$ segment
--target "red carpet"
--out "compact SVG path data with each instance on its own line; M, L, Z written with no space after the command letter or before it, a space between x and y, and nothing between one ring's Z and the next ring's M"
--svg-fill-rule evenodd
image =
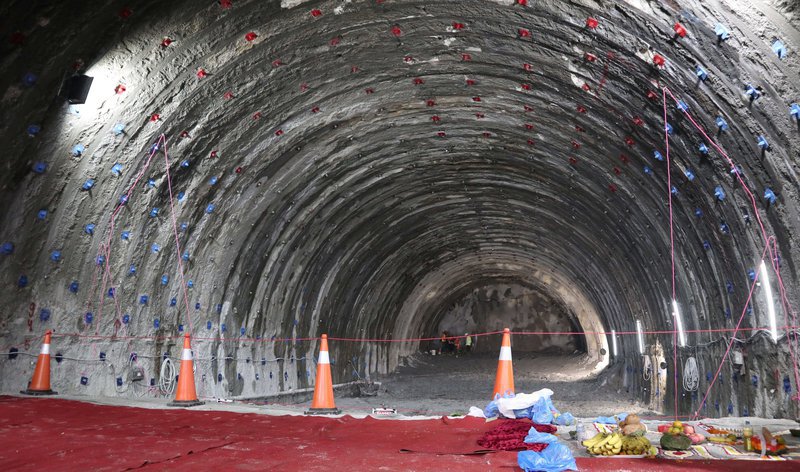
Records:
M459 455L480 448L470 443L495 426L480 419L403 421L344 418L339 419L230 413L217 411L159 410L96 405L59 399L0 397L0 470L115 471L134 469L192 471L219 470L273 470L288 471L373 470L458 471L517 470L516 452L499 452L480 455ZM800 470L796 462L587 459L577 458L580 470L617 471L623 470L640 471L668 470L673 471L779 471ZM401 453L400 448L418 448L424 445L432 450L452 452L446 455Z

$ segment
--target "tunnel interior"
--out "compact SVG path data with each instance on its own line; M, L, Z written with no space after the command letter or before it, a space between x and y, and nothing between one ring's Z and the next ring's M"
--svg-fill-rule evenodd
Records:
M783 1L658 2L459 0L108 2L7 2L3 9L1 137L7 152L0 177L2 299L0 382L3 391L19 390L27 382L43 331L54 331L54 381L62 391L79 395L155 395L163 358L179 356L183 333L192 333L200 395L222 398L257 398L313 387L319 335L330 336L334 382L386 376L425 357L442 331L475 334L477 354L497 353L502 328L513 330L515 354L579 355L587 374L653 411L775 417L797 417L797 244L800 123L798 7ZM93 78L86 103L69 104L67 79L82 74ZM690 357L700 369L686 369Z
M513 347L513 351L567 353L580 352L587 353L585 338L576 334L582 332L581 325L574 313L562 302L554 298L544 287L525 286L514 283L508 284L501 283L481 286L452 296L453 303L438 310L438 329L428 331L439 333L445 332L459 336L475 333L497 332L508 326L515 326L517 331L549 334L533 334L518 338ZM497 349L496 343L484 343L471 345L470 351L495 353ZM550 333L577 333L575 334L554 335Z

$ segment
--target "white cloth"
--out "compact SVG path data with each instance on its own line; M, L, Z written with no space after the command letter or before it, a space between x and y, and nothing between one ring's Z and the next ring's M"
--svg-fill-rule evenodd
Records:
M485 418L485 414L484 414L483 410L480 409L474 406L471 406L468 413L467 412L467 416L479 417L480 418Z

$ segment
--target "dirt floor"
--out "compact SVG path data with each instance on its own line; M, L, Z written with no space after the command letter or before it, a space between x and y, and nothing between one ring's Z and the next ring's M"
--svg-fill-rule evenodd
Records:
M396 373L377 379L381 384L376 397L337 397L337 406L348 409L369 410L377 405L396 408L400 414L413 415L466 414L471 405L483 409L491 399L497 365L497 353L482 353L456 357L451 355L437 356L418 354L409 360L409 365L399 368ZM592 377L593 364L588 363L585 354L560 355L518 352L514 352L514 369L515 389L517 393L530 393L543 388L550 388L554 393L552 398L555 406L562 412L569 412L576 416L589 417L629 412L656 414L637 402L634 394L613 388L604 380L604 376Z

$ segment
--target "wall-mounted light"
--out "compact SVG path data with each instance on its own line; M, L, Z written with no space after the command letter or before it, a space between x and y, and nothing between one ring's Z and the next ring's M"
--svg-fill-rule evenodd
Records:
M761 276L761 281L763 284L765 297L766 297L770 331L773 342L777 342L778 337L777 326L774 302L769 278L765 261L762 260L760 268Z
M675 318L675 322L678 332L678 341L680 347L686 347L686 339L682 319L677 302L674 299L672 300L673 314Z
M78 74L67 79L63 84L60 95L66 98L69 104L84 104L87 98L94 78L83 74Z
M640 354L644 354L645 350L643 331L641 320L636 320L636 325L637 337L639 352Z
M611 330L612 346L612 352L614 357L617 357L618 350L617 349L616 331L613 329Z

